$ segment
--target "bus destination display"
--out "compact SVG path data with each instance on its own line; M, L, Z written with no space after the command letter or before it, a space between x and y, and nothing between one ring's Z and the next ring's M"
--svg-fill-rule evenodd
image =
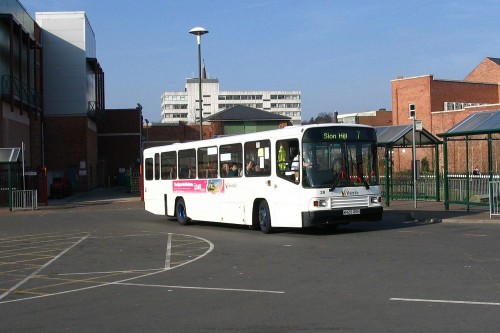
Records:
M304 142L311 141L369 141L376 140L376 136L374 128L359 128L329 127L327 128L312 128L307 130L304 135Z

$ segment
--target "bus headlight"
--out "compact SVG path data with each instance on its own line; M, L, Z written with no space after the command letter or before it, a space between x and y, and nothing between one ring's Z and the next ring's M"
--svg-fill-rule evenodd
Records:
M381 203L381 197L370 197L370 202L373 203Z
M325 200L314 200L313 203L314 207L327 207L327 201Z

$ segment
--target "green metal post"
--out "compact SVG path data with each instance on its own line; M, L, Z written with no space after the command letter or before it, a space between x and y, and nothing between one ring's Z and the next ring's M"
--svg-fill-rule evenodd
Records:
M466 191L467 207L467 211L471 210L470 209L470 184L469 165L469 156L468 135L465 136L466 150Z
M448 161L447 142L447 138L445 137L443 141L443 145L444 171L443 175L444 179L444 200L445 210L449 210L449 200L448 179Z
M8 202L9 210L12 211L12 183L11 176L12 178L11 169L11 163L8 163L8 172L7 176L8 182Z
M489 181L493 181L493 160L492 153L493 155L492 142L492 135L490 132L488 135L488 165Z
M390 189L389 182L390 182L389 173L389 168L391 164L391 155L392 150L390 146L386 146L385 149L385 180L386 178L385 185L385 194L386 206L389 207L390 203L390 192L389 194Z
M435 170L436 188L436 194L437 200L435 201L439 202L440 200L440 185L439 166L439 146L437 143L435 146L435 156L436 160L435 165Z

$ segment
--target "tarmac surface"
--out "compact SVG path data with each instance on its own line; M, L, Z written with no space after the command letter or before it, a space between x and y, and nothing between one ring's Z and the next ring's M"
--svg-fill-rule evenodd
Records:
M384 218L396 221L412 221L442 223L492 223L500 224L500 216L496 215L490 216L489 206L484 206L451 204L449 210L445 210L444 202L426 201L400 200L390 202L389 206L384 205ZM144 207L139 195L127 192L124 187L109 187L107 188L99 188L84 192L78 192L71 196L60 199L49 199L48 204L39 203L37 210L59 209L63 209L103 205L122 205L128 208L139 208ZM7 213L17 213L9 211L8 207L0 207L0 214Z
M139 195L127 193L124 188L100 188L61 199L51 200L34 211L10 211L6 208L0 208L2 266L0 270L0 312L1 332L272 332L496 332L500 326L500 268L499 217L490 218L488 207L453 206L446 212L442 202L418 201L415 209L413 201L393 201L385 209L382 221L353 223L335 228L282 229L269 236L242 226L196 223L187 227L145 211Z

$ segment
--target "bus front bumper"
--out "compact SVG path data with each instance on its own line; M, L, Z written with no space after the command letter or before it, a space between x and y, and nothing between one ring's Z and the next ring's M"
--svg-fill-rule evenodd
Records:
M340 224L347 223L355 221L380 221L382 218L383 206L378 207L360 208L352 207L344 209L328 210L311 211L307 212L302 212L302 227L309 227L322 224ZM359 209L361 214L349 215L345 215L343 210L353 210L355 209Z

